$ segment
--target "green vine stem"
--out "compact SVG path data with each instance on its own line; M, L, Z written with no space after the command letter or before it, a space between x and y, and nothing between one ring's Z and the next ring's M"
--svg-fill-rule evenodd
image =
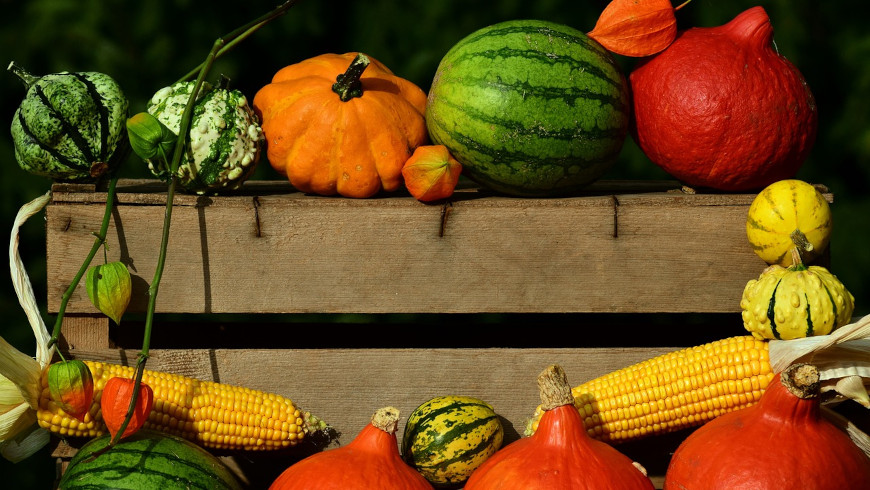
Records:
M170 225L175 191L177 184L177 171L184 153L184 148L192 117L193 107L206 77L210 71L215 60L227 52L233 47L268 23L286 13L299 0L288 0L270 12L218 39L214 43L205 61L180 80L184 81L197 74L196 82L183 112L177 140L170 165L171 180L168 186L161 245L153 279L148 290L148 298L142 348L137 357L136 371L134 376L135 384L126 416L112 440L101 450L92 455L93 458L112 448L120 439L129 424L135 409L146 362L149 354L152 327L159 287L165 263L170 231Z
M99 232L95 234L95 240L89 253L77 273L68 287L63 294L51 336L48 343L48 349L57 343L60 335L66 308L73 294L96 254L105 243L112 210L114 206L114 201L118 177L117 172L109 180L107 192L105 209L101 225ZM57 349L56 354L65 362L65 359L61 352Z

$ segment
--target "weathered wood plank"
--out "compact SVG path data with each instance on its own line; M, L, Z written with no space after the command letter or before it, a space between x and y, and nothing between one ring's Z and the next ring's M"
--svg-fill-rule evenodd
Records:
M169 251L158 302L159 312L299 313L658 312L736 312L745 281L758 275L765 265L749 248L743 226L752 194L686 194L673 183L601 183L576 198L524 199L488 195L475 189L461 189L447 205L424 205L407 196L360 200L303 195L282 184L266 182L233 196L205 197L186 195L176 196ZM163 221L165 194L153 181L122 183L109 234L109 259L127 262L134 276L134 296L129 312L144 311L147 285L153 276ZM57 186L47 210L48 310L57 311L61 294L89 249L103 213L104 193ZM67 312L94 313L82 284L74 294Z

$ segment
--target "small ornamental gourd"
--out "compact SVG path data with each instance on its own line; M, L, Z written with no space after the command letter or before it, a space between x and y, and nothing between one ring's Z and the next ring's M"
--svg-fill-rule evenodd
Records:
M177 172L178 182L185 190L199 194L211 194L226 190L237 190L250 176L258 163L264 139L258 119L249 105L245 96L239 91L203 84L194 107L186 147ZM147 111L175 134L180 130L182 116L196 82L187 80L157 91L148 103ZM169 162L159 158L146 159L152 173L163 180L169 181Z
M435 487L454 488L464 483L475 469L502 446L504 429L492 406L481 400L473 397L448 395L435 397L423 403L410 414L402 437L402 455L404 460L418 471Z
M789 268L773 265L765 269L758 279L750 280L745 287L740 304L744 326L755 338L785 340L827 334L850 321L854 308L854 297L836 277L822 266L805 266L800 260L796 247L792 253L795 264Z
M775 377L757 405L719 416L691 433L675 451L665 475L664 490L744 490L797 488L819 490L870 489L870 458L839 428L822 417L819 397L820 377L817 367L807 364L794 364Z
M381 191L394 191L402 187L402 167L417 147L426 143L428 138L423 115L426 107L426 94L414 84L393 74L388 68L373 58L361 53L323 54L283 68L254 97L254 108L262 119L269 162L276 171L286 176L292 185L302 192L358 198L370 197Z
M644 472L626 456L613 447L603 442L592 439L585 431L583 421L574 405L574 399L563 368L553 364L539 375L538 381L544 413L536 432L530 436L513 442L495 453L473 472L465 486L464 490L491 490L511 488L530 490L550 490L555 489L592 490L607 488L625 490L653 490L654 486Z
M829 204L822 193L809 183L795 179L779 180L766 187L756 196L751 204L747 215L746 228L747 237L755 253L768 264L777 264L783 267L787 267L793 264L791 252L793 248L798 247L803 262L808 265L825 250L828 245L832 230L832 216Z
M369 490L373 489L394 490L429 490L433 488L424 477L404 462L399 453L396 435L399 413L398 408L386 407L376 411L368 425L362 429L356 437L346 445L312 455L290 466L269 486L270 490Z
M96 181L116 168L128 155L127 135L125 125L128 109L128 101L119 85L110 76L96 72L63 72L36 77L13 63L7 68L22 80L27 88L26 96L14 114L11 129L16 158L20 167L28 172L58 181L83 182Z

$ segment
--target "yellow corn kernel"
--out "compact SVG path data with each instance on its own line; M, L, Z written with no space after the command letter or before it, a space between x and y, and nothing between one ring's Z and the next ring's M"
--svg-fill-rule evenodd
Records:
M724 339L668 353L613 372L587 382L572 389L576 407L584 421L587 432L593 438L610 442L621 442L699 425L721 414L748 406L757 402L774 375L769 364L768 343L748 335ZM539 406L526 426L526 435L531 435L537 429L543 409Z
M213 449L254 450L277 449L298 444L311 430L321 430L326 427L318 418L302 411L289 399L273 394L166 373L144 370L142 381L152 387L154 394L153 409L143 427L179 436ZM69 416L52 401L47 386L47 375L43 374L41 394L37 414L39 426L62 436L93 438L106 432L99 405L106 382L114 376L133 378L134 367L91 361L84 361L91 370L94 381L94 402L82 422Z

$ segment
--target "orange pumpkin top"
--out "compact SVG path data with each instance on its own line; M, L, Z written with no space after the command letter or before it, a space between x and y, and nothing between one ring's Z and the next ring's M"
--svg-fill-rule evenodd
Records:
M267 143L267 157L274 169L287 177L293 186L304 192L362 198L372 196L381 190L394 191L402 185L402 166L416 148L428 140L424 117L426 94L416 85L395 75L383 64L361 53L320 55L286 67L278 71L271 81L255 95L253 105L260 118Z

